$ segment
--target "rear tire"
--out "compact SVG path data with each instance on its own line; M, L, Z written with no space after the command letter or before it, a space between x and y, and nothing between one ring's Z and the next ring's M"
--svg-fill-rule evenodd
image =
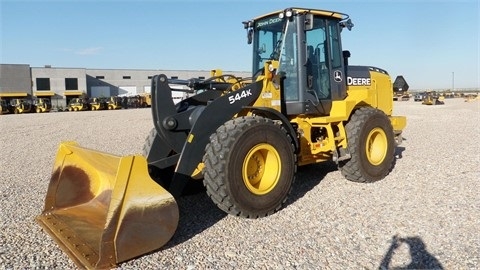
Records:
M272 120L256 116L250 116L231 120L218 128L216 132L210 136L210 142L206 148L206 152L203 158L204 168L204 182L209 196L218 207L229 214L251 218L257 218L266 216L279 210L285 202L293 184L296 170L296 158L292 141L284 128L276 124Z
M347 135L348 149L351 155L351 159L339 163L339 167L342 174L345 178L351 181L368 183L377 181L383 179L390 171L393 165L395 144L394 137L393 128L389 119L382 111L372 108L367 107L358 109L353 115L345 127Z

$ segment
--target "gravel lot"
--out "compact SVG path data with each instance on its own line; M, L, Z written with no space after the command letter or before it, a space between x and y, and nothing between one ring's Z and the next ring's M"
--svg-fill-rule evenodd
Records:
M204 192L179 199L181 222L172 240L161 250L120 265L120 269L319 269L439 268L450 269L480 269L480 184L480 101L467 103L460 99L447 99L445 105L427 106L413 101L395 102L395 114L408 116L408 125L404 132L404 142L397 150L398 157L394 169L384 180L371 184L352 183L344 179L332 163L312 165L300 168L291 196L285 208L272 216L255 220L249 220L228 216L216 208ZM71 269L76 267L34 220L35 216L41 213L56 151L59 143L66 140L78 141L82 146L121 155L141 153L144 140L153 125L149 108L131 110L13 115L0 115L1 140L0 223L0 269L24 269L47 268Z

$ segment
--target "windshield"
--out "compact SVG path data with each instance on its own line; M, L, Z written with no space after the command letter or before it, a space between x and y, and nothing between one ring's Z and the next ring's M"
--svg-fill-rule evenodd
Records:
M254 31L254 44L253 48L254 50L253 73L255 74L259 69L263 68L266 61L275 59L277 61L280 54L284 25L285 20L278 18L278 15L274 15L270 17L263 18L255 22Z
M284 82L285 91L287 100L299 100L298 91L296 91L297 78L296 78L298 62L297 43L297 18L285 19L279 19L277 14L269 17L263 18L255 22L253 75L258 74L263 68L266 61L271 60L276 60L279 62L278 73L283 72L288 75Z

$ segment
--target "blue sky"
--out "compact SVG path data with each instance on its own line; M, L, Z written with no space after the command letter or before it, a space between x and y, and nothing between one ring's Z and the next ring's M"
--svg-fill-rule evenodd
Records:
M119 69L153 69L208 70L215 68L232 71L249 71L251 66L251 48L246 41L246 33L241 22L265 13L293 6L333 10L349 14L355 25L351 32L343 31L343 48L351 51L350 64L376 66L387 70L393 78L402 74L412 89L434 89L451 88L453 81L455 88L480 88L480 5L478 0L438 1L429 0L367 1L304 1L244 0L222 1L218 0L198 1L191 0L163 1L147 0L133 1L95 0L80 1L0 0L0 62L4 64L28 64L35 68L41 66Z

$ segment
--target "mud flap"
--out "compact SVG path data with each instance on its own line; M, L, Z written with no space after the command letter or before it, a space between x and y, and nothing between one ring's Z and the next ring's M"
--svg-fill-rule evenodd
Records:
M143 156L132 156L120 157L80 147L77 143L69 142L60 144L46 197L44 211L37 218L37 222L44 228L77 265L83 268L106 268L113 267L119 263L131 259L160 248L173 236L178 225L179 215L177 204L172 195L150 178L147 168L147 162Z

